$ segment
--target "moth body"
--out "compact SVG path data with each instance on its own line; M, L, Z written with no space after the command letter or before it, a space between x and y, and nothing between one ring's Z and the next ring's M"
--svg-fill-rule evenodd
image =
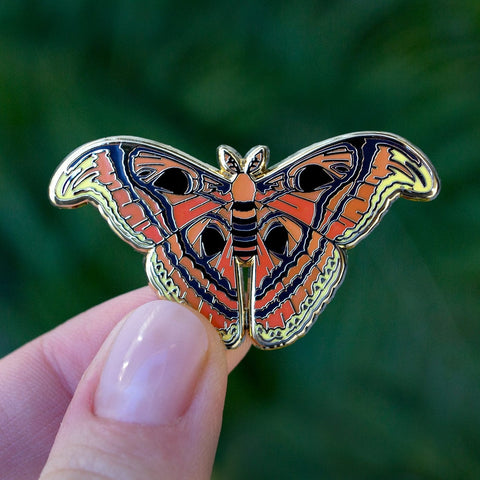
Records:
M253 181L247 173L239 173L232 184L232 194L233 198L232 209L232 221L233 255L243 262L248 262L257 252L257 219L255 201L255 185Z

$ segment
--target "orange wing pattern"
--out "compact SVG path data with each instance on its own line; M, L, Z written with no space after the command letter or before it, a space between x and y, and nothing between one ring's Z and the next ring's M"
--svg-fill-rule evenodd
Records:
M187 303L201 312L219 329L226 344L231 347L239 344L243 336L243 329L238 312L237 291L234 263L228 248L229 216L228 206L232 203L230 184L218 171L168 146L132 137L112 137L87 144L70 154L59 168L52 180L50 194L52 201L59 206L74 207L89 202L95 204L117 234L135 248L147 253L146 268L150 283L166 298ZM222 253L217 252L220 244Z
M162 296L188 304L206 316L219 331L228 348L237 347L248 330L256 346L263 348L277 348L291 343L306 333L343 279L346 266L345 249L352 247L373 229L397 196L427 201L437 195L439 183L435 172L425 155L403 139L390 134L361 132L332 139L309 147L288 158L271 170L267 170L268 148L260 146L254 148L243 158L233 149L223 146L218 149L220 171L169 146L134 137L110 137L80 147L65 159L52 179L50 195L55 205L73 207L88 202L94 203L116 233L135 248L146 253L146 270L150 282Z

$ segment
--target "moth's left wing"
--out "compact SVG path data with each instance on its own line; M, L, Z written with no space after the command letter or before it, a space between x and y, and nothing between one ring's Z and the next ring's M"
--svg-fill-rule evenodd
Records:
M374 228L393 201L399 196L417 200L429 200L438 193L439 182L434 169L425 155L405 140L392 134L369 132L360 132L334 138L311 146L297 153L257 179L258 225L259 230L255 293L255 317L251 322L251 336L257 344L264 348L274 348L287 345L306 333L343 279L346 266L345 249L354 246Z
M240 342L243 335L243 326L239 324L237 291L230 230L231 181L217 170L172 147L140 138L127 136L106 138L85 145L71 153L59 167L51 182L50 195L53 204L74 208L87 202L93 203L117 234L136 249L147 253L146 268L149 281L163 296L180 302L184 301L207 317L220 331L226 344L233 347Z

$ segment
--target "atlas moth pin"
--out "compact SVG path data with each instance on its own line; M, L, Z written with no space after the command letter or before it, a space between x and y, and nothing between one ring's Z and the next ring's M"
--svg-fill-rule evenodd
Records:
M396 198L402 197L413 200L432 200L439 192L439 179L428 158L417 148L401 137L389 133L359 132L336 137L304 148L271 168L267 167L269 152L266 146L255 146L243 157L229 146L219 146L217 151L220 168L215 168L169 146L141 138L126 136L108 137L83 145L67 156L54 175L50 187L51 202L60 207L74 207L93 202L115 232L134 248L146 254L146 270L149 281L161 297L190 305L206 317L217 328L227 348L236 348L248 334L256 346L265 349L279 348L292 343L308 331L343 280L346 268L346 250L354 246L374 228Z

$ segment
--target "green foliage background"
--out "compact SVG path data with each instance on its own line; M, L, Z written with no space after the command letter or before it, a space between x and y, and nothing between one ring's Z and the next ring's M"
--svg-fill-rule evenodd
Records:
M115 237L93 207L67 212L50 207L47 196L48 179L64 156L82 143L111 134L129 134L159 140L214 164L216 146L224 142L244 152L256 144L270 145L273 164L308 144L355 130L388 130L408 138L428 154L442 178L442 193L429 205L398 201L376 231L349 254L349 271L343 286L307 337L278 353L253 351L231 376L223 429L214 472L214 479L272 478L379 479L480 479L480 205L478 144L480 136L480 3L475 0L297 1L182 2L178 1L5 0L0 3L0 240L1 249L0 354L4 354L88 307L146 283L141 256Z

